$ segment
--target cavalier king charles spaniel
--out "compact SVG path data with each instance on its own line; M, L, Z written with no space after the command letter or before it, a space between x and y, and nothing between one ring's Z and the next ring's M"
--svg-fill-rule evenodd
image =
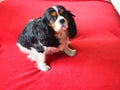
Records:
M69 47L70 43L69 39L73 38L76 34L77 33L76 29L76 25L73 17L75 16L70 12L71 11L66 10L63 6L59 5L55 6L54 6L47 9L43 16L29 21L22 32L21 33L18 38L17 45L20 49L23 52L28 54L28 56L27 57L33 61L35 61L38 69L39 69L42 71L47 71L51 68L46 64L45 60L45 56L48 54L53 54L59 52L63 52L69 56L73 56L76 54L76 50L72 49Z

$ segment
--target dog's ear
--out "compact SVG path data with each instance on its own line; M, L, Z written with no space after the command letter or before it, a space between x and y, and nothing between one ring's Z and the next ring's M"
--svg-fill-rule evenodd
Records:
M75 17L75 15L74 15L69 11L67 11L68 22L69 26L68 31L70 39L71 38L75 37L75 36L77 33L75 21L73 17Z

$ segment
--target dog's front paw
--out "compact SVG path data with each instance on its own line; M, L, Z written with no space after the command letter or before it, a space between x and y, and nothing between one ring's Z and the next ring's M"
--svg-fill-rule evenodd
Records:
M71 50L69 54L69 56L75 56L77 51L78 50Z
M77 51L77 50L72 49L68 48L64 50L65 54L67 54L69 56L75 56Z
M49 66L45 64L43 65L36 64L36 66L39 70L44 71L45 71L45 72L49 70L51 68Z
M69 55L67 56L75 56L77 51L75 50L71 50L65 54Z

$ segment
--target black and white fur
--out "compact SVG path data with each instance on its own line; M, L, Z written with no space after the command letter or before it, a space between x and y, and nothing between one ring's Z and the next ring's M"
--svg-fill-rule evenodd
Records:
M69 38L73 38L76 34L76 27L75 22L73 18L74 15L69 11L64 8L63 6L58 5L56 6L55 6L48 8L42 17L34 19L28 22L24 29L19 36L17 43L17 45L20 49L22 51L28 54L28 56L27 57L32 60L36 61L37 65L37 68L43 71L46 71L50 69L50 67L46 64L45 59L45 55L47 54L51 54L56 53L62 51L69 56L74 56L76 54L76 50L69 48L69 44L70 44Z

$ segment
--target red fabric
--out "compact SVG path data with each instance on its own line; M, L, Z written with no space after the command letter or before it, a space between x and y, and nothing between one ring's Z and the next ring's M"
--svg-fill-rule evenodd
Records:
M0 4L0 90L120 90L120 17L114 8L110 3L103 1L84 1L69 2L58 1L60 2L46 1L46 2L39 0L23 0L25 1L17 0L6 0ZM77 55L73 57L69 57L64 54L56 54L52 56L47 56L47 61L51 68L48 72L42 72L36 69L34 63L27 59L25 54L24 54L17 48L16 43L19 32L20 33L24 26L30 19L41 16L47 8L55 4L59 4L64 6L72 12L76 17L75 17L78 33L76 37L72 41L71 46L77 50Z
M72 1L106 1L104 0L42 0L45 1L57 1L55 2L62 1L69 1L67 2Z

